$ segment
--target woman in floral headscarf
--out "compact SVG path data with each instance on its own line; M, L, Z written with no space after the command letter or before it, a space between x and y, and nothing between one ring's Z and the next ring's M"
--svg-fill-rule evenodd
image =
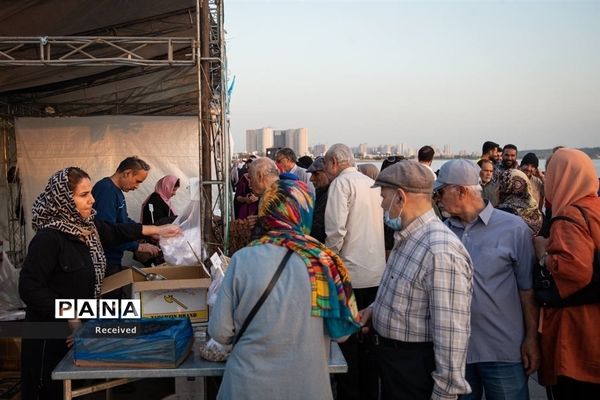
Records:
M519 216L524 220L535 235L540 231L543 221L543 217L538 207L538 205L532 194L531 185L530 181L524 173L517 169L508 169L500 175L498 187L498 195L499 203L496 208Z
M550 235L548 239L538 236L534 240L537 255L540 261L551 273L562 299L566 298L584 288L591 282L594 272L594 254L600 247L600 199L597 195L598 177L592 161L585 153L575 149L561 148L554 153L546 168L545 193L552 206L553 217L565 217L570 220L556 219L550 224ZM554 400L600 399L600 303L554 308L543 306L540 321L542 360L538 374L541 384L551 386Z
M314 198L304 182L290 180L279 180L266 190L260 201L256 240L234 254L222 284L220 295L211 314L209 333L213 339L223 344L230 344L271 279L288 250L293 252L286 266L265 302L235 346L228 359L218 399L332 399L328 370L329 338L339 339L359 330L358 315L348 273L341 259L334 253L308 234L311 226ZM247 373L250 365L253 373Z
M19 293L26 306L26 320L38 322L54 321L56 299L82 299L99 298L106 266L103 246L113 246L149 235L173 236L182 232L178 227L167 225L160 227L135 224L111 224L94 219L95 211L92 207L94 199L91 193L92 188L89 175L79 168L71 167L56 172L49 180L45 189L34 202L32 213L32 225L36 233L31 242L19 277ZM22 399L62 399L62 386L59 381L51 381L51 372L68 351L67 344L64 339L24 339L22 343ZM69 321L69 326L76 326L78 321Z

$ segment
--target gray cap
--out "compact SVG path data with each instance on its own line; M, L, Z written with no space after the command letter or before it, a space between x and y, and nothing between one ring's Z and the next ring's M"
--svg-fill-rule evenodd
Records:
M324 171L325 167L324 157L320 156L316 157L313 163L308 167L306 171L309 172Z
M390 187L395 188L400 187L408 192L421 193L431 193L434 180L434 175L428 167L416 161L410 160L402 160L386 168L378 174L373 187Z
M444 163L440 169L438 177L434 184L434 190L438 190L445 185L450 185L471 186L479 184L479 170L478 166L469 160L461 159L456 159Z

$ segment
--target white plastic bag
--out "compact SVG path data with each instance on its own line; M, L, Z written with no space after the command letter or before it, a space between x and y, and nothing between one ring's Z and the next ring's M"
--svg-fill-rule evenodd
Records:
M9 259L8 255L4 252L2 255L2 262L0 266L0 289L0 304L2 304L0 311L5 311L18 309L25 307L19 296L18 285L20 270L15 269Z
M222 272L217 270L216 272L213 267L211 267L211 275L212 279L208 290L207 303L211 308L215 305L220 289L222 281L224 276Z
M211 278L212 280L208 290L207 304L212 307L213 307L216 302L218 296L220 291L222 281L230 261L230 258L222 254L220 256L215 252L210 259L212 264L211 269Z
M181 266L198 265L205 256L202 250L201 240L200 217L200 201L191 201L185 210L177 217L173 223L180 226L184 235L168 238L161 238L159 242L165 260L168 264Z

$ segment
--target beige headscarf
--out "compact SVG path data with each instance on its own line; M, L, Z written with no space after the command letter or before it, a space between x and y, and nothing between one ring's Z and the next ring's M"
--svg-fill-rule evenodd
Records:
M570 148L561 148L554 153L550 162L547 166L545 182L545 193L548 200L552 205L552 214L556 216L561 214L566 207L585 197L590 196L596 197L598 189L598 177L592 161L586 154L579 150Z

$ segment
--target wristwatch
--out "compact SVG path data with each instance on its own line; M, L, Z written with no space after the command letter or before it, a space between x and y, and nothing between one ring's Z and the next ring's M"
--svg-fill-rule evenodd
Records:
M539 265L541 266L545 266L546 264L546 259L548 255L548 252L544 252L544 253L540 259L539 261Z

